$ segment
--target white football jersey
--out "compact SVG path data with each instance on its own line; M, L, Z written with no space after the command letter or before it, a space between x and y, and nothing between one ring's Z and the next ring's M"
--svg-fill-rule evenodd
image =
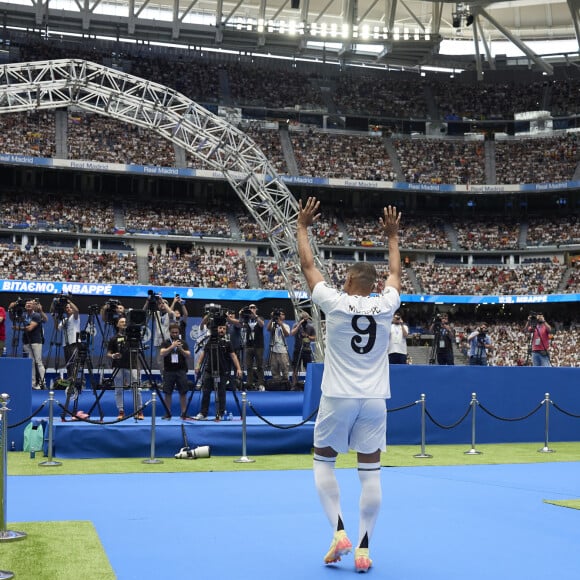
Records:
M312 299L326 314L326 343L324 369L321 389L326 396L348 398L390 398L389 367L387 355L391 322L394 314L401 304L399 294L394 287L386 287L382 294L373 296L352 296L331 287L324 282L319 282L312 291Z

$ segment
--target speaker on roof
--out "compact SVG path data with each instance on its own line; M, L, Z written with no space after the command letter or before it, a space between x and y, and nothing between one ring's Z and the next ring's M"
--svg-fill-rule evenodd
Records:
M299 9L300 7L300 0L291 0L291 8L294 9Z

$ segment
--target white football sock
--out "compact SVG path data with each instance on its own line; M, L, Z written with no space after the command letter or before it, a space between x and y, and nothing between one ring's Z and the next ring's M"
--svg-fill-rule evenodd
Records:
M381 506L382 496L380 462L376 463L358 463L358 472L361 485L361 492L359 504L359 532L358 547L366 533L370 541Z
M313 469L315 484L321 503L331 525L336 532L338 523L338 519L341 515L340 502L340 492L337 480L335 474L335 466L336 458L330 458L314 454Z

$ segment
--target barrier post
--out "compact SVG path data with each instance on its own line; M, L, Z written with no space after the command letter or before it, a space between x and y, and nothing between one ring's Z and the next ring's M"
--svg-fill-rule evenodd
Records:
M58 461L53 460L53 434L54 412L54 391L50 390L49 393L49 410L48 433L48 456L46 461L39 463L39 466L59 466L63 464Z
M419 458L432 458L432 455L426 454L425 450L426 434L426 424L425 401L426 395L421 393L421 397L419 401L416 401L416 404L421 404L421 452L418 454L416 454L412 457Z
M244 390L242 393L242 410L241 408L242 416L241 415L242 423L242 456L239 458L234 460L234 462L239 463L252 463L256 461L248 457L247 454L246 443L247 445L247 415L246 411L247 407L247 394Z
M10 399L8 394L4 393L0 395L0 419L1 423L0 436L1 436L0 447L1 458L0 459L0 468L1 472L0 483L0 541L10 541L24 539L27 533L16 531L6 530L7 483L7 441L8 431L7 418L9 409L6 407ZM0 576L0 578L10 578L14 576ZM13 574L9 571L8 574Z
M147 464L159 464L164 462L159 459L155 458L155 452L156 438L155 434L156 430L156 402L157 394L155 390L151 390L151 407L152 411L151 420L151 439L150 454L150 458L142 461L142 463Z
M541 403L545 405L545 432L544 447L537 452L544 453L552 453L555 451L549 447L549 408L552 403L550 399L550 394L546 392L543 402Z
M476 409L478 402L476 397L476 393L472 393L472 398L470 404L472 408L472 425L471 448L469 451L464 452L464 454L474 455L483 454L475 448L476 431Z

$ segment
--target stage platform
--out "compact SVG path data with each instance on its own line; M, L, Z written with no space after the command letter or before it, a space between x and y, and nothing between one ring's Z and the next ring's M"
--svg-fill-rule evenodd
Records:
M91 391L81 393L77 408L85 413L91 411L90 421L61 420L62 406L54 404L53 456L58 459L77 458L150 457L152 428L151 405L147 406L144 420L138 421L133 418L128 418L120 422L116 421L117 413L114 401L114 392L108 390L103 393L100 403L104 416L101 424L95 395ZM258 455L300 453L311 453L314 423L310 421L305 423L302 417L303 392L250 392L246 395L248 400L246 430L246 456ZM233 419L216 422L213 401L210 407L209 421L182 421L179 417L178 394L173 393L172 420L160 419L165 413L163 406L157 400L156 409L154 456L159 458L172 457L184 446L183 429L190 447L210 445L212 456L241 456L243 451L241 411L232 392L228 392L226 409L233 414ZM48 391L33 391L32 410L45 406L38 416L46 427L48 415ZM195 391L188 411L191 416L199 412L200 392ZM132 392L125 390L125 409L128 414L132 412ZM65 405L65 391L55 391L55 398L61 405ZM151 399L150 391L145 390L142 395L144 405ZM243 396L238 391L237 398L241 406Z

